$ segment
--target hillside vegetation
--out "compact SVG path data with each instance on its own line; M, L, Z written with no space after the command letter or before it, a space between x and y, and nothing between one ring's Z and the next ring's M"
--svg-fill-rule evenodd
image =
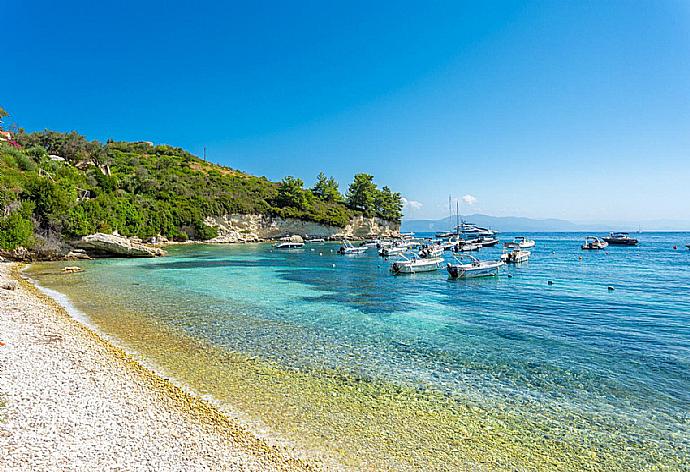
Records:
M337 182L321 173L312 189L305 189L302 180L290 176L277 182L206 162L180 148L144 143L109 142L105 144L87 140L76 132L66 133L45 131L33 133L18 132L15 145L0 142L0 249L9 250L21 246L39 249L41 245L57 243L92 233L118 231L121 235L145 238L159 235L178 240L205 240L216 236L216 229L203 224L205 217L233 213L247 214L254 213L298 218L335 226L345 226L353 215L362 214L399 222L402 208L400 195L387 188L378 189L370 175L358 173L345 196L339 192ZM58 155L66 160L54 160L48 155Z

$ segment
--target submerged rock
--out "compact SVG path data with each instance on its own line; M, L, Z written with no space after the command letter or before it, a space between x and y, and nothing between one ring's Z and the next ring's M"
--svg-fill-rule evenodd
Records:
M147 246L139 243L133 242L127 238L120 236L101 233L97 233L92 235L85 236L75 244L79 248L98 255L129 257L152 257L163 256L167 253L160 248Z

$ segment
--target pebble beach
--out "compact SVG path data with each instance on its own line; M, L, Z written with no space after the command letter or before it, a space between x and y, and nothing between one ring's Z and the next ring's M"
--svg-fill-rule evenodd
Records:
M204 402L156 375L74 319L60 306L20 277L17 265L1 262L0 270L0 322L0 470L123 470L267 470L271 471L314 470L318 467L290 456L287 452L269 445Z

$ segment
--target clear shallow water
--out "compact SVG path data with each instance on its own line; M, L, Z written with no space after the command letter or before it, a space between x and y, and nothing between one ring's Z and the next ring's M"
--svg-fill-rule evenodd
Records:
M579 250L583 234L533 234L537 244L529 263L506 268L498 278L451 281L445 271L396 277L388 274L388 265L371 250L363 256L338 256L336 244L312 245L296 251L275 251L268 245L171 247L170 257L152 260L103 260L80 263L87 271L75 276L56 275L56 264L36 265L30 273L44 285L64 293L97 324L193 387L237 406L283 433L299 437L309 428L308 447L331 451L355 466L360 455L370 467L443 467L443 463L461 466L470 449L462 444L448 447L462 428L475 428L470 436L488 450L496 467L641 470L656 465L673 471L687 466L690 455L690 252L684 246L690 234L644 233L639 247L589 251ZM222 353L236 353L283 371L314 378L336 376L343 384L365 382L368 398L398 386L422 394L423 400L398 392L386 407L401 414L387 420L393 433L411 430L414 437L396 436L397 446L390 445L366 425L380 412L370 398L362 399L361 388L349 389L335 406L317 395L325 386L299 378L285 380L275 397L266 394L265 403L290 402L282 417L254 409L233 382ZM215 359L200 358L205 376L195 375L179 358L188 347L166 349L166 341L145 342L142 326L191 339L218 351ZM419 421L407 400L438 410L439 417ZM406 461L405 447L431 448L422 458ZM314 417L306 401L317 403L334 418ZM243 373L264 390L275 386L261 383L265 373ZM479 251L481 259L498 258L500 247ZM471 418L460 412L465 404L482 409ZM396 464L382 460L394 446ZM353 413L348 402L364 405ZM342 386L328 384L333 394ZM337 418L338 407L349 413ZM487 424L495 424L491 431L481 430ZM446 447L441 455L433 447Z

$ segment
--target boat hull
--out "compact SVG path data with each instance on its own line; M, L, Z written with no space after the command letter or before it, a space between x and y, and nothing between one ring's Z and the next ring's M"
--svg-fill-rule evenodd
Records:
M497 276L500 265L494 265L483 267L468 267L467 265L447 264L447 271L452 278L473 278Z
M631 238L629 239L606 238L605 239L604 237L604 241L613 246L634 246L638 245L639 241L636 239Z
M444 260L438 258L434 260L427 260L422 262L418 261L410 262L407 261L403 262L396 262L392 264L391 271L395 274L411 274L423 272L429 272L439 270Z

